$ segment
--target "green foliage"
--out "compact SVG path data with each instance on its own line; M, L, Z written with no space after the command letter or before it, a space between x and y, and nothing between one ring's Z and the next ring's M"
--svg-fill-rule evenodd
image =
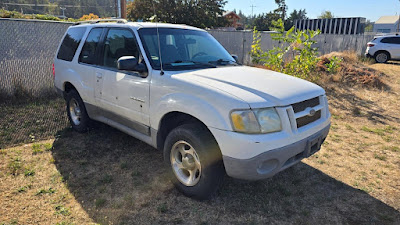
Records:
M316 81L319 77L318 74L314 73L316 65L319 60L317 56L317 49L311 46L317 42L313 40L321 31L314 31L310 30L306 31L295 31L294 27L285 33L283 21L280 19L276 21L273 21L271 29L277 32L271 35L273 40L278 41L281 45L275 47L271 50L264 52L261 48L261 35L255 28L253 34L253 43L251 51L252 62L256 64L262 64L272 70L284 73L305 79L312 81Z
M11 174L15 176L16 175L18 175L21 169L21 158L19 157L17 157L13 159L9 162L8 166L8 170L9 169Z
M155 0L151 1L145 0L136 0L127 4L127 15L129 19L135 21L139 20L148 21L153 21L157 15L157 20L161 22L175 23L180 24L185 24L203 28L218 27L226 25L227 21L222 15L224 10L223 8L226 3L224 0L213 0L191 1L169 0Z
M54 189L50 187L49 189L42 189L37 192L36 195L49 194L51 194L55 193L55 189Z
M320 16L317 17L320 19L330 19L334 18L334 14L330 11L323 11Z
M330 58L330 61L327 65L326 63L327 69L327 71L332 74L336 73L340 67L341 65L341 61L342 63L343 59L339 57L334 56Z

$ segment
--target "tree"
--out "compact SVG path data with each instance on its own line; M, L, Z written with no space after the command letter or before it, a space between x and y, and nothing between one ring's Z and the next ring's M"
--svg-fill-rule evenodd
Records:
M273 25L273 21L280 19L280 15L274 12L270 12L268 13L260 14L255 17L252 22L252 27L255 28L260 31L268 31Z
M334 14L330 11L323 11L320 16L317 17L320 19L330 19L334 18Z
M293 27L296 20L308 19L306 10L305 9L302 9L298 10L294 10L290 15L285 22L285 30L289 30L292 26Z
M204 0L200 1L192 0L155 0L151 1L145 0L136 0L129 3L127 7L127 18L136 21L138 20L149 21L156 15L157 17L157 21L163 22L185 24L205 28L224 26L227 24L226 18L222 17L223 12L223 8L226 3L224 0Z
M285 0L275 0L275 2L278 6L278 9L275 9L274 12L280 14L280 19L281 17L282 21L285 21L286 17L286 13L288 9L288 7L285 2Z

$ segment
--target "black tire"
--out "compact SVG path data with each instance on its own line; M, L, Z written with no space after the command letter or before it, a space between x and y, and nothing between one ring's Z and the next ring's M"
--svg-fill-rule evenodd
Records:
M378 63L386 63L389 59L390 61L390 56L388 52L384 51L380 51L375 54L374 58L377 64Z
M204 200L212 198L223 183L223 179L225 175L225 170L223 165L222 156L218 145L210 131L202 124L184 124L172 130L167 136L164 147L164 160L168 170L172 182L178 190L187 196L200 200ZM171 154L173 146L184 141L193 147L200 162L201 168L196 184L188 186L181 182L174 171L172 160L173 156ZM184 171L184 168L179 170ZM181 161L183 161L183 155Z
M71 90L65 94L66 106L67 115L71 125L74 130L78 132L83 133L87 131L90 120L90 119L87 113L84 103L76 90L73 89ZM78 117L75 116L77 115L71 115L71 113L78 113L76 112L72 112L73 110L71 109L71 105L75 103L78 105L80 112Z

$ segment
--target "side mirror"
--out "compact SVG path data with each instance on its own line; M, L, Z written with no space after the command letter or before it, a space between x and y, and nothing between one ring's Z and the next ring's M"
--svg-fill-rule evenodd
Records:
M135 69L138 64L138 60L133 56L124 56L120 58L119 58L117 62L117 64L118 70L122 70L131 71L135 70Z
M233 57L236 62L240 61L239 60L238 56L233 54L231 56Z

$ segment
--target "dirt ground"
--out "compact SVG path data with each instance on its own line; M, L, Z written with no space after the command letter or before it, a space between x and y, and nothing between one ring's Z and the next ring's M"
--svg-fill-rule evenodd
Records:
M185 197L176 190L166 177L166 172L163 168L161 152L125 134L105 125L98 124L86 134L77 133L68 128L60 129L53 139L0 150L0 224L217 224L323 224L400 224L400 114L400 63L370 65L375 69L383 72L387 75L382 78L389 86L388 90L383 90L327 84L326 89L332 115L332 129L320 152L270 179L256 182L245 182L226 177L224 185L216 199L201 202Z

